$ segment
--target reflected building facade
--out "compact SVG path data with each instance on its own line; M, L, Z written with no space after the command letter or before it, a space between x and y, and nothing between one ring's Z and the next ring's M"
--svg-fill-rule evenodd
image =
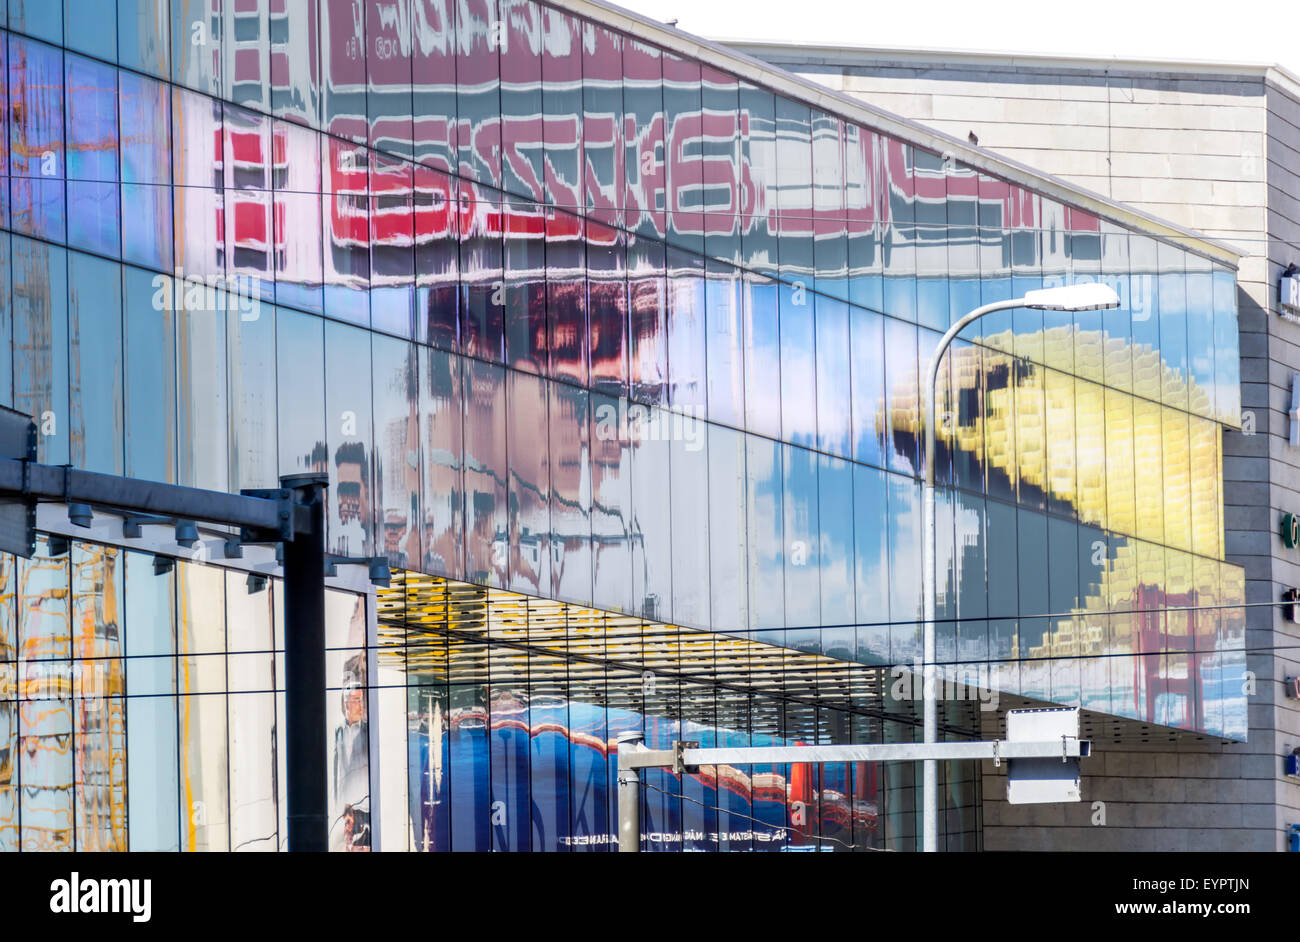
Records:
M0 316L13 356L0 359L0 397L38 420L41 461L219 490L270 486L284 473L328 471L328 550L342 557L385 556L396 572L392 587L334 586L329 603L331 846L341 850L609 850L614 843L614 740L634 728L656 743L789 744L919 739L918 704L891 690L889 668L920 659L921 370L945 328L974 306L1076 281L1105 281L1122 299L1118 310L1072 314L1018 310L988 317L955 343L940 380L939 661L987 691L1227 741L1245 738L1243 575L1224 560L1221 431L1240 422L1234 256L1212 243L990 156L955 161L937 137L723 50L703 62L683 35L586 0L205 0L9 3L4 32ZM0 642L0 840L2 848L271 849L283 843L281 652L276 574L103 527L81 535L47 512L36 558L8 561ZM911 768L722 767L646 777L648 849L912 849L917 829ZM943 838L949 850L980 847L978 771L945 764ZM979 737L978 702L944 703L945 735Z

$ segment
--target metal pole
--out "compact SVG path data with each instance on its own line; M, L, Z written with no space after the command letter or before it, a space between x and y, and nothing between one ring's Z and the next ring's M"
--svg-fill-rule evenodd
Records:
M940 361L953 339L970 323L991 312L1021 306L1023 298L984 305L968 313L952 325L942 337L931 356L924 393L925 444L923 510L924 552L922 564L922 590L924 610L923 643L923 737L926 744L937 742L937 702L935 686L937 577L935 491L935 403L937 376ZM937 852L938 815L937 760L930 758L922 761L923 820L922 825L922 851Z
M618 849L619 853L634 853L640 851L641 824L640 819L641 789L641 771L626 764L623 759L630 753L643 751L644 737L642 733L633 731L620 735L617 740L619 761L618 782L618 818L619 822Z
M288 848L291 852L323 852L328 850L328 767L325 724L326 702L324 581L325 540L324 533L324 489L328 483L328 475L311 473L281 477L282 488L292 491L298 502L310 509L311 530L284 544L286 739L286 781Z

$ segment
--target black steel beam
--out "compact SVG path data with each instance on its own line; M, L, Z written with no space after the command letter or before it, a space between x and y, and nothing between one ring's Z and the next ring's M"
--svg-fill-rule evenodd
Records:
M325 551L324 528L324 491L329 476L321 474L299 474L281 478L282 487L293 492L296 504L305 508L311 520L307 532L284 544L286 737L286 749L288 849L292 852L322 852L328 850L328 810L326 724L326 684L324 586Z
M239 495L4 458L0 458L0 493L25 494L37 499L76 502L141 513L175 517L238 526L272 540L307 532L310 522L309 508L264 498Z

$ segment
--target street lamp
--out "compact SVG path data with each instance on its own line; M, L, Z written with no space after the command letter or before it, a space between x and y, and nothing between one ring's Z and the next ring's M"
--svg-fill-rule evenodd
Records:
M941 338L930 359L925 388L925 478L923 508L923 524L925 536L922 591L924 603L923 664L923 716L924 742L929 744L937 741L935 674L936 644L935 638L936 580L935 471L935 424L934 401L939 363L952 340L972 322L992 312L1021 307L1032 309L1074 312L1117 308L1120 300L1112 287L1098 283L1081 283L1072 285L1029 291L1021 298L995 302L976 308L955 322ZM937 762L927 758L923 763L923 827L922 850L929 853L937 851Z

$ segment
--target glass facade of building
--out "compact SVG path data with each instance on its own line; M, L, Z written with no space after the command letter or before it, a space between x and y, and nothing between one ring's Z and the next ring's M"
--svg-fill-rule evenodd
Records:
M953 346L940 382L939 659L981 687L1216 736L1243 739L1244 604L1242 569L1223 562L1221 427L1240 423L1235 272L1171 242L1135 231L564 10L530 0L9 0L0 40L0 401L36 417L43 461L219 490L272 486L282 473L328 471L330 552L443 582L879 668L920 658L921 401L919 378L940 333L978 304L1075 281L1105 281L1121 296L1120 309L1073 314L1023 310L986 317ZM132 553L75 543L69 555L5 563L17 587L0 628L0 846L254 847L274 832L274 788L236 802L236 760L275 770L272 658L262 640L232 648L234 608L259 597L187 562L136 595L141 657L176 667L133 688L132 628L112 614L114 591L132 603ZM408 820L392 843L415 848L609 849L608 815L578 804L579 782L627 723L717 737L902 735L880 724L767 721L756 702L740 714L709 686L661 704L620 702L616 683L568 685L579 673L567 652L524 677L501 639L475 642L447 623L433 668L403 641L368 684L374 659L342 658L330 671L343 690L340 752L373 738L364 711L400 690L408 747L387 750L376 774L338 769L349 846L369 847L369 806L358 789L393 775L407 783ZM85 657L123 664L93 732L118 759L91 770L74 686L30 686L30 665ZM901 770L832 771L838 837L854 845L907 846L912 825L867 829L864 810ZM793 774L760 773L783 792L786 835L664 817L667 847L742 832L769 847L809 838L795 825ZM224 596L224 627L192 627L184 614L191 591ZM512 812L541 793L569 808L565 824ZM213 794L208 825L185 824L186 787ZM544 744L548 705L567 711L567 750ZM171 754L135 745L132 710ZM439 759L430 724L467 738ZM974 781L948 791L948 806L978 806ZM758 772L746 772L747 816L759 814ZM141 798L178 780L178 805ZM420 628L403 619L385 621L385 637Z

